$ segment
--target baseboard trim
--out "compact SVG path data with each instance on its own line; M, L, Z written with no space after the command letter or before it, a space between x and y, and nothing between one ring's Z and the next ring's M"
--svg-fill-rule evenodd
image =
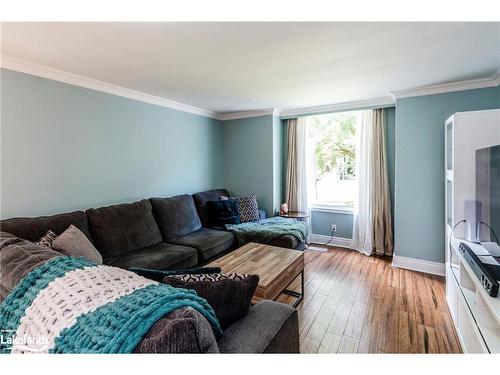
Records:
M352 242L351 238L335 237L327 236L313 233L312 235L311 233L311 242L313 243L320 244L324 244L329 243L329 245L348 248L351 248Z
M445 274L445 264L441 263L423 260L405 257L398 256L394 255L393 258L392 264L394 267L406 269L435 275L444 276Z

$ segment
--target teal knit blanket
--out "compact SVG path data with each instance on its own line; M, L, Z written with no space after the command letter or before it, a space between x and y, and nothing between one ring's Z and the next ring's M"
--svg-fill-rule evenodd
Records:
M305 242L307 231L307 225L305 222L293 219L278 217L273 217L256 221L239 224L226 224L226 229L232 232L236 237L240 246L241 246L249 242L255 242L267 244L274 239L281 236L288 235L295 236L300 243L305 244Z
M62 256L51 259L33 270L23 278L0 305L0 353L22 353L29 352L52 353L131 353L154 324L160 319L174 310L185 307L192 307L202 314L210 323L216 336L220 336L222 332L212 307L192 290L180 289L145 278L132 272L113 267L98 265L84 259Z

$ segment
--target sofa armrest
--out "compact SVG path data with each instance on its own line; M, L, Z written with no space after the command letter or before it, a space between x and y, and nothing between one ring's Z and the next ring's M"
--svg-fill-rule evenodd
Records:
M218 342L219 349L221 353L299 353L299 331L297 310L290 306L285 304L268 300L264 300L251 308L247 316L236 322L226 329L223 335Z
M258 210L259 214L259 219L265 219L266 217L267 216L265 211L260 209Z
M201 313L191 307L183 307L172 312L159 320L153 325L142 339L134 350L134 353L173 353L177 354L188 353L219 353L218 346L211 325Z

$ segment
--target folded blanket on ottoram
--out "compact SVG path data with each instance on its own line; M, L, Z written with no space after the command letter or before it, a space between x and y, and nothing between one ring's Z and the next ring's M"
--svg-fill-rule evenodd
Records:
M2 336L0 343L0 353L46 352L57 353L131 353L152 326L164 316L177 309L190 306L200 312L211 323L216 337L222 333L217 319L213 310L208 303L193 291L173 287L150 280L131 272L119 268L95 264L82 258L58 256L37 267L25 276L0 305L0 328Z
M305 242L307 230L307 226L306 222L293 219L278 217L273 217L256 221L239 224L226 224L226 229L235 234L240 246L246 243L251 242L268 243L278 237L286 235L291 235L297 238L300 243L304 244Z

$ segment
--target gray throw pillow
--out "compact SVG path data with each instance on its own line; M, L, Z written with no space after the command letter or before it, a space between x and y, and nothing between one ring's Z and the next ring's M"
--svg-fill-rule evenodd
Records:
M85 235L79 229L72 225L70 227L55 239L52 243L52 248L67 256L82 257L99 264L103 264L103 260L101 255Z

